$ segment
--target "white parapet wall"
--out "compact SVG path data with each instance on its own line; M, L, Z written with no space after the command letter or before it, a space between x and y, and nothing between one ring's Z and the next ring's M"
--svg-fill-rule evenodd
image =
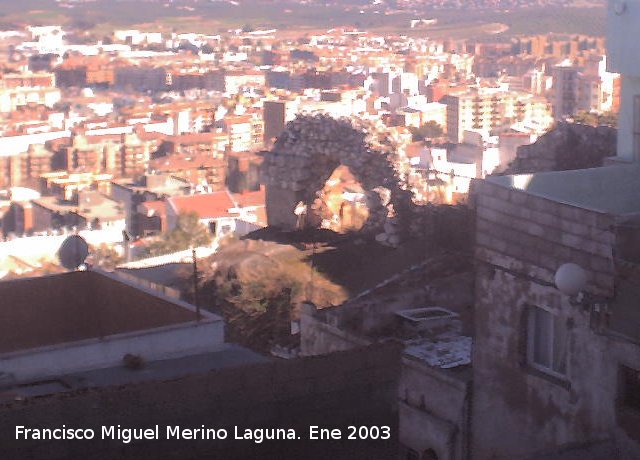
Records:
M40 260L55 260L59 249L66 238L75 233L71 232L66 232L59 235L43 235L17 238L6 241L0 241L0 258L12 256L25 260L34 262ZM105 244L109 246L114 246L122 243L122 233L123 227L114 227L114 228L95 230L83 230L77 233L81 236L91 245L96 247Z
M138 355L147 362L152 361L177 358L220 350L224 347L224 321L219 317L203 311L201 320L175 325L91 339L0 354L0 373L14 382L24 382L62 376L68 374L96 369L123 366L123 359L126 354Z

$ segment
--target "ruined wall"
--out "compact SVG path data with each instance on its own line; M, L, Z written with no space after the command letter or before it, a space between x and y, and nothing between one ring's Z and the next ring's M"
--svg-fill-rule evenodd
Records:
M474 375L473 459L518 458L541 452L597 441L611 441L620 444L619 458L637 458L637 445L629 440L616 423L616 402L618 395L618 367L621 362L636 368L640 365L640 346L602 334L592 327L598 320L598 315L579 305L574 305L553 286L553 274L563 262L576 262L587 270L590 292L609 298L614 295L613 236L613 217L500 187L487 181L476 185L474 199L477 213L476 256L478 263L476 278L476 331L473 357ZM566 377L555 377L529 367L526 358L526 308L531 305L544 306L565 321L569 333Z
M319 318L314 315L315 308L311 306L305 305L300 317L301 335L301 345L300 352L302 356L311 356L320 355L357 348L371 343L371 341L342 330L335 325L327 323L325 318Z
M300 191L289 190L276 185L268 185L265 190L265 204L268 215L269 225L280 226L289 229L296 229L297 217L293 212L297 203L303 199L302 192Z
M397 423L396 400L400 358L398 347L385 345L322 356L218 370L169 382L150 382L111 388L86 390L0 405L0 459L51 460L89 458L93 460L112 459L128 459L145 460L222 458L226 460L258 458L265 459L386 459L395 457L397 449ZM91 427L120 424L124 427L148 427L158 424L196 428L202 426L232 429L233 425L250 428L282 427L295 429L304 436L302 440L256 444L250 441L216 440L169 441L163 440L139 441L126 445L117 441L14 441L15 425L35 427L57 427L63 424L69 427ZM310 425L345 428L347 424L366 425L391 425L392 438L388 441L304 441Z
M373 126L351 119L335 119L327 115L301 115L287 124L271 151L265 152L261 172L262 182L266 185L268 225L290 230L296 229L296 220L293 211L298 201L302 201L312 209L317 206L315 193L323 188L326 181L339 165L347 166L368 193L367 200L369 215L366 227L379 232L386 222L400 225L400 233L407 231L410 219L411 193L401 186L400 179L393 162L394 143ZM389 215L395 218L388 222Z
M399 440L402 447L421 453L429 449L433 450L441 459L460 460L467 458L469 437L470 380L471 370L469 366L448 370L434 369L406 355L403 359L399 389Z
M514 161L507 168L503 174L514 174L592 168L602 166L605 158L615 155L616 147L617 129L605 126L593 127L588 125L560 122L553 129L538 139L535 143L519 147Z

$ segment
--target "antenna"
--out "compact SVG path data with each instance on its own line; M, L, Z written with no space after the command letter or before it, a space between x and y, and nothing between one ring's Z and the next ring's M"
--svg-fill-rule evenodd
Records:
M80 235L71 235L64 240L58 251L58 257L63 267L71 271L78 270L84 263L89 253L89 248L87 243Z
M200 321L201 317L200 308L199 298L198 283L198 271L197 262L196 247L191 248L192 253L193 275L194 300L194 302L196 309L196 320Z

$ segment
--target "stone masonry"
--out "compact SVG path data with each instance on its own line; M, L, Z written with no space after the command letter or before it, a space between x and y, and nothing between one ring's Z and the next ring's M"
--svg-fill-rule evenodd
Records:
M341 165L347 166L367 191L367 200L370 216L364 230L386 235L379 239L390 240L392 244L398 244L402 233L408 231L412 206L411 192L402 185L393 162L394 144L378 130L362 121L346 119L336 119L320 114L314 115L301 115L288 123L285 130L279 137L272 150L264 153L262 179L266 186L266 203L269 225L291 230L297 227L297 218L293 212L297 203L302 202L312 209L316 195L336 168Z

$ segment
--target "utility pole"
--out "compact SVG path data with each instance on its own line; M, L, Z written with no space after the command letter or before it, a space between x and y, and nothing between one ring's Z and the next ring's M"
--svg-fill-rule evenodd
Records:
M310 274L309 281L308 296L308 300L313 304L314 282L314 266L316 255L316 242L315 239L312 243L312 254L310 262Z
M201 317L200 307L199 303L198 278L198 273L197 264L196 251L195 247L192 247L192 252L193 274L194 301L196 311L197 321L200 321Z

